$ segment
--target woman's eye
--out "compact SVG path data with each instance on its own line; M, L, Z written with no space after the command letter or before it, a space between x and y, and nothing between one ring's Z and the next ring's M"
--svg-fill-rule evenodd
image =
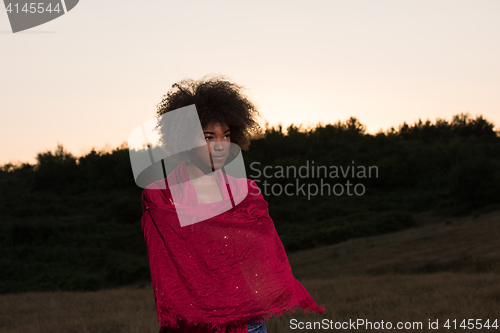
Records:
M215 138L212 136L209 136L205 137L205 140L212 140ZM225 135L224 137L225 139L230 138L230 135Z

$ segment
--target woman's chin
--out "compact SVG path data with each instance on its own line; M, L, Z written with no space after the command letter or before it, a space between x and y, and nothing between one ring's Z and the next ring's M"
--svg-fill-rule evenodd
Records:
M223 167L226 159L217 161L219 160L214 159L213 164L214 171L215 170L217 170Z

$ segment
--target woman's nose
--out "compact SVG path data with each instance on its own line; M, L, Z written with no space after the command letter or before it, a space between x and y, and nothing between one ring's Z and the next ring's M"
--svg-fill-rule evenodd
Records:
M215 140L209 144L213 145L212 146L211 148L215 151L222 151L226 148L227 144L228 143L221 141L223 140Z
M220 151L224 150L224 143L220 141L215 141L217 142L213 142L214 147L212 148L216 151Z

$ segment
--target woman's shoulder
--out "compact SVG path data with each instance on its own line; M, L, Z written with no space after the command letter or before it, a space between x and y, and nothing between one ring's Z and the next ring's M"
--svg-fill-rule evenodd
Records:
M225 176L229 184L232 189L232 190L237 189L236 192L242 194L246 195L250 194L253 195L257 195L261 194L260 190L257 184L252 179L246 178L240 178L232 177L231 175L225 174Z
M247 178L246 180L247 180L248 191L250 195L255 195L253 196L260 195L261 195L261 193L260 189L255 181L252 180Z
M228 176L229 181L231 189L237 196L258 198L262 198L262 193L259 187L256 182L251 179L247 178L235 178Z
M156 181L145 187L142 193L142 201L143 211L148 208L155 206L159 206L169 204L169 192L168 185L166 179Z

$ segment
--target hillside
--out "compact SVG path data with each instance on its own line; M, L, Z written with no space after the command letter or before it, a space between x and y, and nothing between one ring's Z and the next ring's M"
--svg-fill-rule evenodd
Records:
M347 241L339 244L303 251L289 255L289 260L295 276L299 279L318 278L327 278L352 275L407 274L422 274L440 272L451 272L470 273L489 272L500 273L500 210L477 217L472 216L449 218L434 217L430 212L417 214L415 218L420 227L384 235L360 238Z
M498 314L500 299L500 252L498 246L498 239L500 235L500 210L482 216L442 219L427 213L417 216L420 227L385 235L375 236L352 240L334 245L293 253L288 256L293 272L319 304L326 304L325 314L307 314L300 311L271 319L266 323L269 333L296 332L323 332L331 330L319 329L291 330L290 320L312 322L326 319L338 322L361 319L377 322L391 322L394 326L398 321L416 324L423 323L423 329L402 329L398 332L450 332L443 325L447 319L461 321L468 318L482 319L483 324L488 318L491 324ZM129 333L158 332L153 294L149 284L90 292L54 292L10 294L0 296L0 320L2 332L19 333L51 332L72 333ZM389 332L389 330L372 330L361 327L357 330L342 330L346 332ZM427 327L429 321L439 320L440 329L430 331Z

